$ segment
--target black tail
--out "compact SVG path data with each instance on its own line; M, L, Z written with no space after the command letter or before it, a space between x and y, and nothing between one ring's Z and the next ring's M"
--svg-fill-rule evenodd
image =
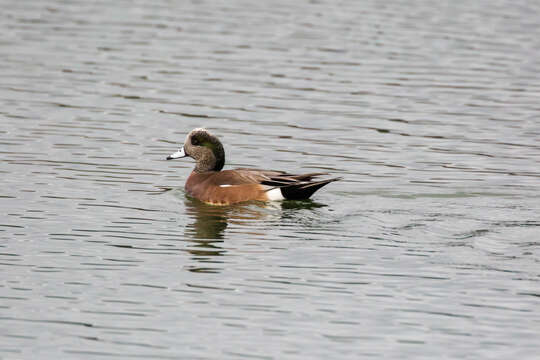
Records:
M283 196L287 199L292 200L299 200L308 199L314 193L319 189L329 183L335 181L343 179L338 177L338 178L329 179L320 181L310 182L306 182L304 181L296 183L289 184L284 186L280 186L281 191Z

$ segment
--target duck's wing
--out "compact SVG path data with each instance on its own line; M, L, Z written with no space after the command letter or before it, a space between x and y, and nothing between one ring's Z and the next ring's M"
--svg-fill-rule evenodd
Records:
M323 175L327 175L329 174L324 172L300 174L293 174L281 171L265 170L246 168L238 168L230 171L236 175L238 179L243 179L249 182L254 182L266 185L275 186L283 186L301 182L310 182L315 177Z
M252 183L256 183L267 186L267 191L272 191L277 188L285 199L295 199L293 200L307 199L316 191L327 184L334 181L341 180L341 177L322 180L313 180L317 177L323 175L328 175L328 173L320 172L316 173L294 174L278 171L252 169L244 168L232 170L236 174L238 179L243 179Z

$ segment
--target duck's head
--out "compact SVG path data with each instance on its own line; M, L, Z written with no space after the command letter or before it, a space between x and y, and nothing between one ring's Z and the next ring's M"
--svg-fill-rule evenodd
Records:
M203 128L196 128L187 135L184 145L176 152L170 155L165 159L169 160L189 156L196 160L195 172L219 171L223 168L225 161L225 153L222 145L219 139Z

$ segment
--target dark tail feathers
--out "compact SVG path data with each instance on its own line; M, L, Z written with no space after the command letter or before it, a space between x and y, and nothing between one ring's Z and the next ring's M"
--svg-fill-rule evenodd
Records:
M310 181L312 182L303 181L296 183L289 184L284 186L280 186L281 191L283 195L286 199L293 200L300 200L307 199L317 191L317 190L331 182L340 180L343 178L339 177L330 179L318 181Z

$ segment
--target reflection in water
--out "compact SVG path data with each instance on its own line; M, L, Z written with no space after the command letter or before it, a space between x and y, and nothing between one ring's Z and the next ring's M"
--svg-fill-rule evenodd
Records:
M294 210L310 210L324 207L328 206L326 204L318 203L310 199L305 200L290 200L280 203L283 210L287 210L283 214L294 214Z
M185 227L185 236L193 245L185 250L193 255L192 260L196 261L197 265L188 266L188 271L195 272L214 273L222 271L216 264L223 264L219 257L226 255L227 251L217 244L222 243L225 236L225 231L229 225L237 225L243 232L257 238L266 236L266 229L272 228L274 223L288 222L303 223L302 218L305 214L300 214L298 210L308 210L327 206L310 200L304 201L287 201L275 203L252 202L227 206L209 205L186 195L185 200L186 212L193 221Z
M265 203L261 202L253 202L224 206L208 205L196 199L186 196L185 204L187 214L195 220L192 224L187 225L185 233L187 237L198 241L205 240L210 240L223 239L225 231L229 223L233 224L244 225L249 224L252 220L257 220L257 225L273 220L284 219L289 219L298 216L297 211L302 209L306 210L320 208L327 205L314 202L310 200L296 201L289 201ZM251 235L261 235L261 226L252 229ZM208 241L208 243L212 243L216 241Z
M266 204L253 202L253 203L238 204L227 206L223 206L209 205L186 195L185 205L187 214L194 219L193 223L187 225L185 233L188 238L199 240L208 240L223 239L225 231L229 223L236 223L238 224L248 222L251 220L260 220L267 217L272 213L263 211L267 208Z
M185 205L187 214L195 220L192 224L187 224L185 233L189 238L196 239L222 239L224 236L224 232L227 227L227 212L231 210L227 208L209 205L194 199L186 197Z
M221 264L224 262L218 258L226 254L226 250L219 246L218 244L223 242L225 231L230 223L234 223L239 224L248 222L251 220L262 220L270 214L263 211L265 209L262 204L253 203L245 204L238 204L227 206L218 206L206 204L196 199L186 196L185 201L186 212L190 218L195 221L185 226L185 238L194 244L185 250L194 256L191 259L196 261L198 265L194 266L189 266L188 270L192 272L213 273L219 272L222 269L214 264Z

